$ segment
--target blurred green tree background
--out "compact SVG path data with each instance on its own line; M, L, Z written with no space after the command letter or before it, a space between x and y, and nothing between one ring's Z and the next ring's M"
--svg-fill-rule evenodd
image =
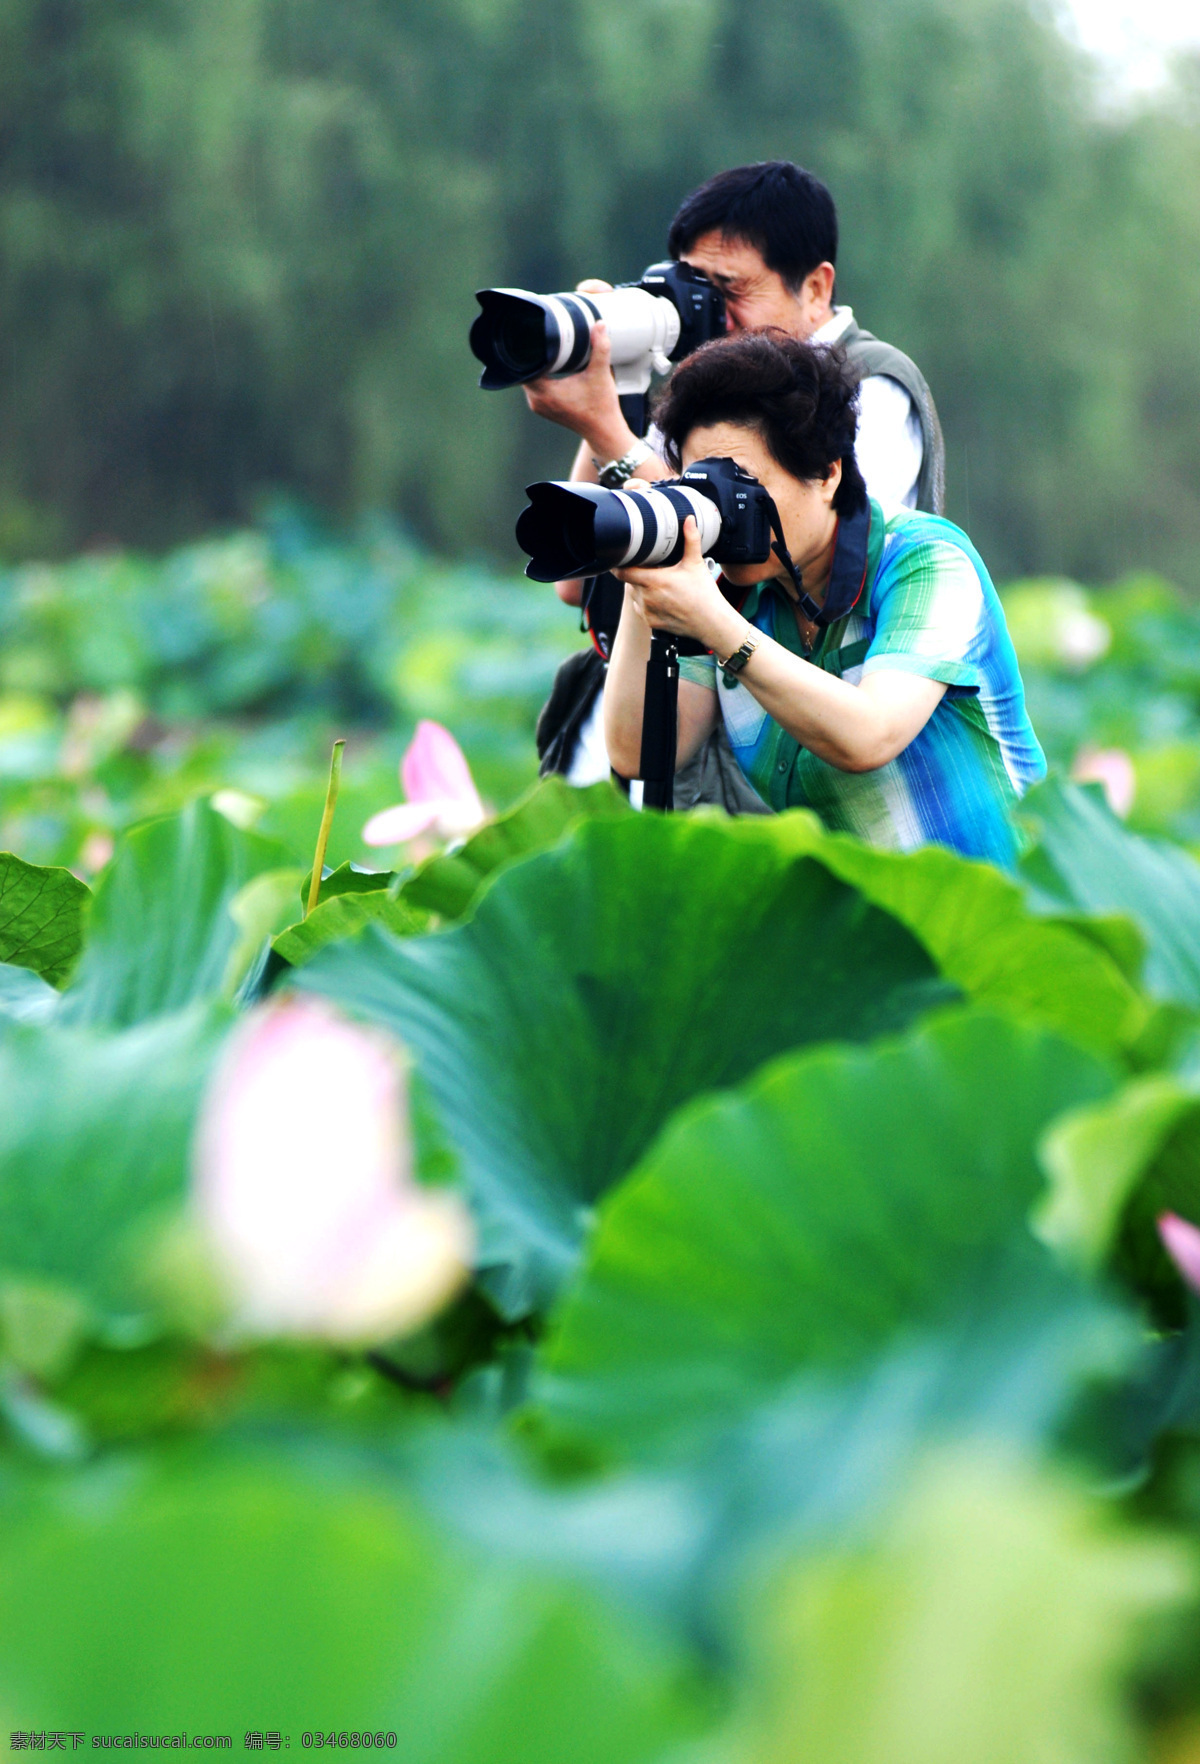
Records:
M916 355L934 386L949 438L950 512L969 527L999 575L1048 570L1104 582L1139 564L1200 585L1200 326L1200 77L1183 70L1170 91L1130 112L1106 111L1085 62L1056 32L1050 12L1015 0L346 0L132 0L114 9L76 0L0 0L0 557L67 552L100 540L155 547L248 519L280 488L336 519L390 509L439 551L509 560L521 483L565 461L567 440L527 416L518 395L482 396L465 342L476 287L493 281L557 288L590 273L629 277L660 252L679 196L716 168L752 158L789 155L829 181L844 220L840 291L867 324Z

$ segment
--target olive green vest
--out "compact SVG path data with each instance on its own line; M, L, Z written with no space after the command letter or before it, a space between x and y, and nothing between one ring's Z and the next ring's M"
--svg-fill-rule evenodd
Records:
M838 342L864 378L879 375L896 379L912 397L920 421L923 443L922 461L917 484L917 508L941 516L944 509L945 479L945 447L938 414L929 386L915 363L897 348L875 337L853 321Z

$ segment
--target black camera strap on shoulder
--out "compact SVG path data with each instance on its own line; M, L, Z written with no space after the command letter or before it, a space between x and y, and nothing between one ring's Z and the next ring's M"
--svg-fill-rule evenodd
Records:
M793 586L795 601L806 618L816 625L821 621L822 609L805 590L800 572L792 559L783 534L781 522L773 499L770 505L770 519L775 551L787 570Z
M850 516L838 516L834 554L824 603L819 606L804 589L800 572L792 559L784 538L777 509L771 501L771 525L776 551L788 572L796 593L796 601L805 617L820 627L828 627L847 615L858 602L866 582L870 521L869 503Z
M841 620L857 605L865 589L868 566L871 513L869 501L864 501L863 507L849 516L839 516L829 582L818 622L824 626L830 626Z

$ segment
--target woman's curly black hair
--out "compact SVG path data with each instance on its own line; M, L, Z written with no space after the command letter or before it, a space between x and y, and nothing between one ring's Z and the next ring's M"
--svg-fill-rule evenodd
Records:
M854 454L859 376L841 348L801 341L779 330L739 334L708 343L680 363L666 384L655 412L655 421L664 438L668 463L679 471L683 445L693 429L725 422L752 429L761 437L773 458L788 472L802 481L825 480L834 462L842 461L842 476L832 503L838 514L851 515L866 505L867 490Z

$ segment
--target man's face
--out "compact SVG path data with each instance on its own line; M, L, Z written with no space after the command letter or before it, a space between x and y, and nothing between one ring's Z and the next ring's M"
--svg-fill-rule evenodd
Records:
M681 259L703 273L720 289L726 301L726 329L729 334L777 328L803 341L829 319L834 274L832 265L822 264L810 273L799 291L789 290L780 274L767 266L757 247L714 230L700 236Z

